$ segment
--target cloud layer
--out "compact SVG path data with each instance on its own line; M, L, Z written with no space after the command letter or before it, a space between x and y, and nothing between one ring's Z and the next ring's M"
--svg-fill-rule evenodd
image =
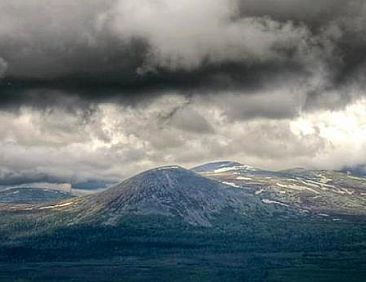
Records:
M146 104L134 107L110 103L100 104L87 112L79 111L71 113L56 109L41 111L25 107L16 113L0 112L1 133L0 138L0 171L2 184L48 180L65 182L98 179L115 181L152 167L168 164L178 164L188 167L207 161L227 159L231 159L266 168L278 169L299 166L315 168L340 169L345 166L351 166L366 162L366 158L363 153L366 147L366 129L364 122L366 115L366 100L360 100L341 110L334 111L326 110L320 112L303 114L295 118L284 118L280 120L271 118L264 118L245 120L233 118L225 102L214 100L208 102L199 98L189 101L180 95L166 94ZM238 96L227 96L228 100L234 99L235 103L240 103Z
M363 164L362 151L365 145L363 124L365 99L366 37L366 3L361 0L223 0L179 1L157 0L83 0L79 1L65 0L0 0L0 183L49 180L64 181L71 178L83 180L95 178L109 180L119 179L150 167L171 163L189 166L206 161L221 159L230 159L268 168L299 166L334 168Z

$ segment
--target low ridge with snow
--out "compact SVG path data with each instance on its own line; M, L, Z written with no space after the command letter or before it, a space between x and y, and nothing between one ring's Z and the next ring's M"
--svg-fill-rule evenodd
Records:
M251 171L255 171L259 170L251 166L242 164L238 162L228 161L221 161L219 162L214 162L205 164L192 168L191 170L198 173L217 173L231 171L238 171L242 170Z
M337 171L315 170L308 170L304 168L297 168L279 171L272 171L249 168L238 163L226 161L221 163L211 163L203 165L193 169L202 175L239 189L242 189L256 196L261 199L263 203L287 206L296 208L301 211L305 211L319 215L324 214L333 214L336 220L340 216L366 216L366 179L361 177L356 177L346 173Z

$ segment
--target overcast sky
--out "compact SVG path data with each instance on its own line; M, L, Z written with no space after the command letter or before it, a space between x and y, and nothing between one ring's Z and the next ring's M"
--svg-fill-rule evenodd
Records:
M278 169L300 166L310 168L337 169L366 163L366 2L362 0L92 0L0 0L0 184L47 181L82 181L94 179L117 180L155 166L177 164L187 167L214 160L232 160L263 168Z

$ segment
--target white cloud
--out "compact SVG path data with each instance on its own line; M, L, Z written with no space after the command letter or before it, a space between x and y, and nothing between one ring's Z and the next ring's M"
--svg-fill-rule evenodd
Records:
M30 108L22 108L18 113L0 112L0 133L0 170L3 179L16 177L29 179L41 175L49 175L67 181L72 178L81 180L96 178L113 180L123 178L148 168L168 164L178 164L189 167L203 162L222 159L236 160L255 166L276 169L298 166L335 169L366 162L364 152L366 148L366 100L357 100L345 108L336 111L324 110L308 113L300 113L296 119L280 119L256 118L247 120L233 119L227 115L227 109L220 103L207 105L203 100L191 100L188 104L186 99L174 94L167 94L148 103L132 107L109 103L99 105L86 121L81 112L67 112L60 110L41 111ZM195 128L188 126L187 115L196 114L205 121L204 128L208 124L211 130L208 134L203 134Z
M316 134L325 141L326 147L316 157L312 165L321 168L340 168L343 166L351 166L366 163L366 158L363 152L366 150L366 99L361 99L349 105L343 109L335 111L326 110L313 113L309 113L291 122L291 129L298 135L307 136L310 134ZM311 165L311 160L307 160L306 164Z
M304 26L296 26L289 22L281 23L273 20L268 17L240 17L239 0L220 0L216 1L204 0L199 1L189 0L184 0L177 2L165 0L139 0L133 1L119 0L114 8L99 17L99 27L107 27L121 38L128 41L134 38L143 38L149 45L149 52L142 70L148 70L160 67L173 70L178 69L192 70L199 67L204 63L216 63L235 62L260 63L270 61L294 60L303 63L310 61L314 62L313 56L317 56L318 60L323 59L316 54L320 51L310 31ZM289 56L289 52L294 54Z

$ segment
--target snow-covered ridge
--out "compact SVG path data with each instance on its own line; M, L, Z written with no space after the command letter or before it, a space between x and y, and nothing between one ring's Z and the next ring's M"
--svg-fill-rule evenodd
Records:
M181 169L182 167L175 165L171 165L169 166L165 166L159 167L153 170L159 171L160 170L166 170L177 169Z
M220 168L213 171L215 173L219 173L242 170L251 171L256 171L257 169L251 166L247 165L238 165L240 166L236 166L226 167Z
M281 202L268 199L262 199L262 202L266 204L274 204L288 207L288 205Z
M239 188L240 186L236 184L231 182L224 181L221 183L234 187Z
M46 209L51 209L65 207L73 204L73 202L67 202L65 203L52 205L40 207L39 209L41 210Z
M193 168L190 170L200 173L213 173L217 171L219 172L222 171L230 171L239 169L250 170L256 170L253 167L236 162L230 161L218 161L220 162L215 162L207 163Z

